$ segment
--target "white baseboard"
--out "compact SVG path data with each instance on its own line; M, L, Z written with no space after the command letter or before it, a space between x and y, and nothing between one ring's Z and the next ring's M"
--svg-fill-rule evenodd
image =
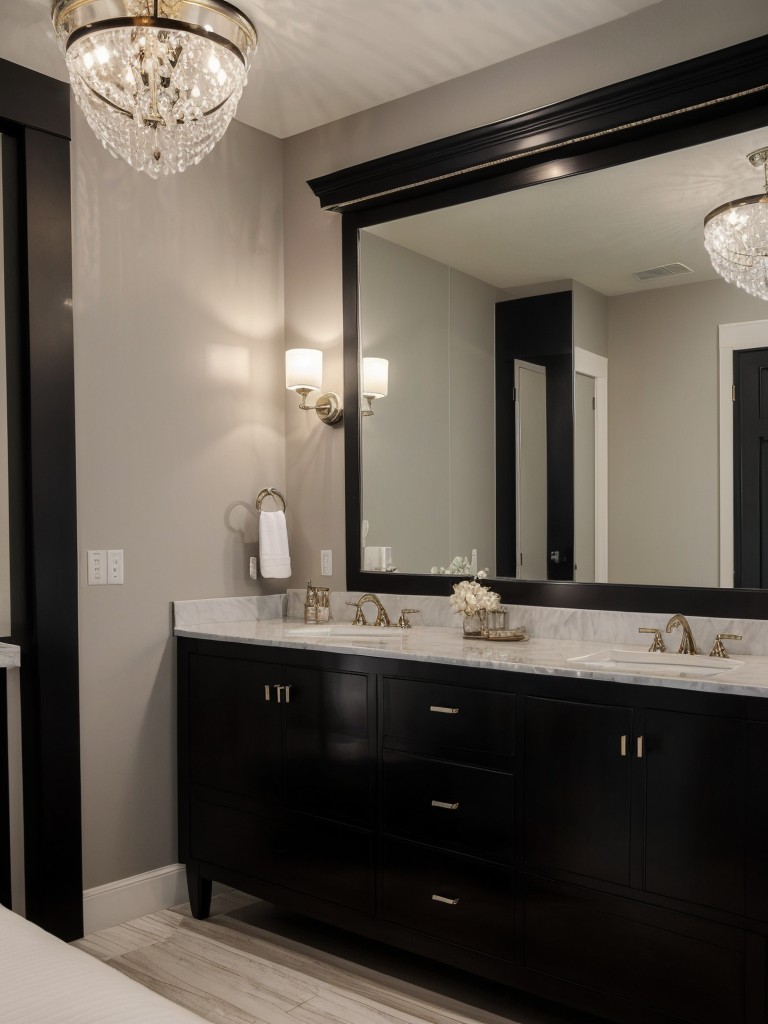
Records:
M184 865L173 864L161 868L83 891L84 934L88 934L189 901ZM214 885L214 892L226 891L226 887Z

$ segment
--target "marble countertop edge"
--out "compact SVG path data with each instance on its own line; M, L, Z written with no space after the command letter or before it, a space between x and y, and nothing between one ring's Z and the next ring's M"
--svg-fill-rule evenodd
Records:
M703 675L694 667L682 672L676 667L659 666L651 671L634 666L623 669L575 665L567 659L606 650L647 651L647 646L531 637L526 643L495 643L468 639L455 627L414 627L409 630L383 631L382 637L289 636L289 632L303 624L299 621L279 619L198 623L174 628L175 636L298 650L313 650L417 662L565 677L674 688L735 695L768 697L768 656L755 655L738 657L742 665L729 670L725 661L723 673Z

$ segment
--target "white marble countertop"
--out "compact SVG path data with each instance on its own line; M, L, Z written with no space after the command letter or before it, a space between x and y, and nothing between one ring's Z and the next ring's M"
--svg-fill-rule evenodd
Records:
M472 640L463 637L460 627L416 626L408 630L394 629L366 630L360 637L332 636L322 627L305 627L301 621L278 619L181 623L177 619L174 634L179 636L302 650L317 650L392 659L576 678L594 679L738 695L768 697L768 655L736 655L737 667L729 668L729 660L723 660L723 671L716 674L704 674L694 666L629 666L590 667L567 660L603 651L647 651L647 645L639 645L533 637L522 643Z
M14 668L20 666L20 656L21 652L19 647L15 645L4 643L0 643L0 669Z

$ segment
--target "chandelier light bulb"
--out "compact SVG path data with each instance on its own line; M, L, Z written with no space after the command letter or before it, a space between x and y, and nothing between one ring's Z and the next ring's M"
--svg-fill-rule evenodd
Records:
M65 60L76 99L89 124L109 152L153 177L185 170L190 165L199 163L222 137L236 111L258 39L256 29L247 17L224 0L56 0L53 5L52 18L57 40Z
M704 222L704 243L714 268L721 277L759 298L768 299L768 149L762 149L749 154L748 159L754 167L764 167L765 187L763 194L744 197L722 205L708 214Z

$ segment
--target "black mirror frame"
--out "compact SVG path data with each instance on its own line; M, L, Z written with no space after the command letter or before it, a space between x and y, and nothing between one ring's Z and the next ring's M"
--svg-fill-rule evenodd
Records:
M360 420L351 410L360 408L358 381L358 230L367 226L652 156L768 125L768 36L763 37L499 122L310 180L309 184L325 208L342 214L345 416L346 549L348 590L447 595L451 587L443 576L363 572L361 567ZM506 603L642 612L671 612L680 609L691 615L768 619L768 591L497 579L491 582Z

